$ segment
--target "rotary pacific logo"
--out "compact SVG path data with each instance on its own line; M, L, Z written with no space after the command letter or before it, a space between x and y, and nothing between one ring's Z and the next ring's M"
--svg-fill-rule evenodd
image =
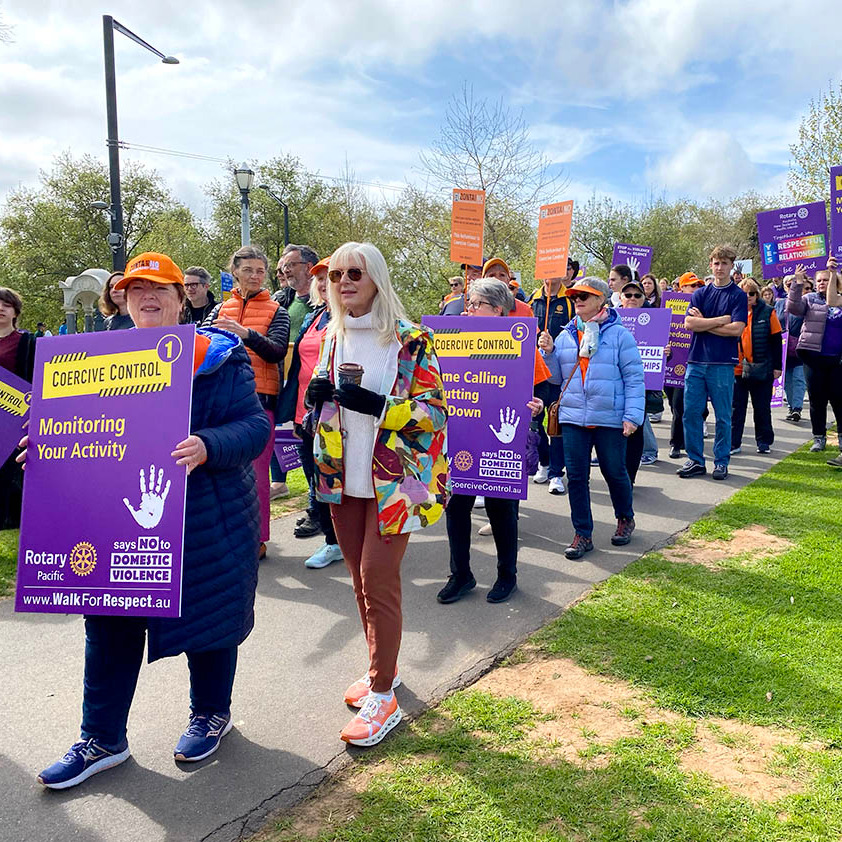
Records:
M472 466L474 461L471 453L465 450L460 450L454 457L454 466L461 471L468 471Z
M651 318L649 314L644 312L640 314L639 318L638 323L642 326L649 324Z
M682 364L677 364L674 369L674 373L678 376L682 376L685 374L686 370L685 366Z
M798 209L797 214L798 218L800 219L804 219L808 216L808 212L809 213L807 208L802 207Z
M90 574L96 566L97 558L96 550L91 543L82 541L76 544L71 553L69 561L70 567L73 572L80 576L86 576Z

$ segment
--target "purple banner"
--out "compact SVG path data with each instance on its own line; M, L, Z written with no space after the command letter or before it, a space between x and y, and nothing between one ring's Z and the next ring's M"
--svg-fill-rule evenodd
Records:
M765 212L757 213L757 223L763 278L767 279L793 274L797 265L803 265L809 274L826 267L828 232L826 210L826 204L822 201Z
M830 252L842 265L842 166L831 167L830 174L830 206L831 228L831 241Z
M442 372L448 406L448 451L453 493L526 500L528 484L525 462L526 443L531 417L527 404L533 393L537 321L533 318L471 317L424 317L422 323L435 331L435 346Z
M691 295L678 292L666 291L662 297L662 306L671 312L671 320L669 338L669 345L670 353L666 362L664 386L683 388L685 375L689 354L692 332L684 327L684 322Z
M664 383L665 371L664 366L665 348L669 340L671 321L671 312L662 308L621 308L616 311L620 316L623 326L631 332L635 339L643 362L646 390L662 390Z
M0 365L0 465L2 465L13 451L24 434L23 426L29 415L31 396L31 385Z
M612 266L623 264L628 265L633 271L637 271L639 276L649 273L651 270L653 251L653 247L621 243L616 243L614 247L612 259Z
M195 332L193 325L80 334L37 340L21 526L16 603L16 611L168 617L180 616L186 482L186 468L175 465L171 450L189 435Z
M785 394L784 384L785 382L787 358L788 331L782 332L782 354L781 375L773 381L773 393L770 405L773 407L779 407L783 406Z
M279 464L281 470L287 472L301 467L301 462L298 450L301 440L295 436L291 428L276 426L275 431L275 435L274 452Z

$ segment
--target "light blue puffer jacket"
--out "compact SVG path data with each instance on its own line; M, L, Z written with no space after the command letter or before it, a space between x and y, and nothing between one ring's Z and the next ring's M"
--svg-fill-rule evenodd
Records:
M600 327L598 351L590 360L584 381L577 370L560 401L559 422L582 426L596 426L621 428L624 420L639 426L643 423L645 402L644 375L641 358L632 334L623 327L615 310L611 309L608 317ZM541 353L552 375L551 382L565 384L574 366L578 368L579 343L575 317L556 338L553 352Z

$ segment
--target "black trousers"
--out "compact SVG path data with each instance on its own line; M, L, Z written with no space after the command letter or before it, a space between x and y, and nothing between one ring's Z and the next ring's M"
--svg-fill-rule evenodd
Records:
M516 580L518 519L519 500L485 497L485 510L490 522L497 552L497 576L502 581L511 582ZM450 550L450 573L461 582L471 578L470 558L471 536L471 513L476 497L472 495L454 494L449 501L446 510L446 521Z
M837 357L824 356L814 351L799 350L798 355L804 363L804 371L808 393L810 398L810 417L813 436L825 436L827 424L827 407L830 402L838 426L842 432L842 368Z
M763 445L771 446L774 441L774 433L772 424L771 403L774 380L770 378L761 380L736 376L732 402L731 449L741 446L746 418L749 396L751 399L755 431L755 439L758 446Z
M670 438L669 443L671 447L675 447L681 450L686 450L685 444L683 420L684 408L684 387L679 387L665 386L664 389L671 409L672 417L670 431ZM708 417L709 411L706 407L702 417L706 420Z
M642 423L632 435L626 438L626 468L631 484L634 485L639 467L644 445L643 426Z

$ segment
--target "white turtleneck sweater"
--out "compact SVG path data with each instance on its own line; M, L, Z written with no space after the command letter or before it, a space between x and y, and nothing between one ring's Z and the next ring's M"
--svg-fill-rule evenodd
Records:
M357 363L363 367L362 387L386 396L391 395L397 376L397 358L401 346L394 334L389 342L382 344L377 332L372 328L372 313L357 317L345 316L345 338L337 342L334 357L334 379L337 383L338 366L344 363ZM375 497L372 476L375 439L382 419L341 408L341 426L344 438L343 450L344 468L344 493L358 498L371 498Z

